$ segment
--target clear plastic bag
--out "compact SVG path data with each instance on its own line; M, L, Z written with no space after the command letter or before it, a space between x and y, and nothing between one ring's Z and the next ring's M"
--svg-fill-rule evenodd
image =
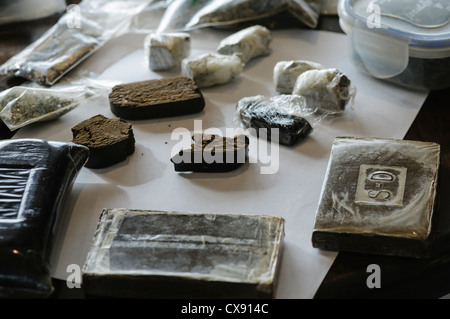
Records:
M0 74L19 76L40 84L49 86L53 85L71 70L101 47L107 41L128 29L132 18L147 6L153 0L115 0L111 1L101 0L83 0L79 6L74 7L61 17L58 22L36 41L30 45L21 52L10 59L0 67Z
M288 10L297 18L306 25L313 28L317 26L320 7L320 0L207 0L200 0L196 1L188 0L174 0L167 8L157 31L191 30L203 27L218 26L228 26L250 21L255 21L272 16L284 11Z
M34 86L17 86L0 92L0 118L8 128L12 131L33 123L53 120L58 118L77 107L79 104L99 95L109 92L114 83L107 81L98 81L94 79L84 79L77 82L67 84L57 85L51 88Z

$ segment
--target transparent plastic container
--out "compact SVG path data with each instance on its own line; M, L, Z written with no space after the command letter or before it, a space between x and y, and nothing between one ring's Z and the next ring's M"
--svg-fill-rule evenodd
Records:
M338 13L341 27L348 36L352 51L352 60L358 68L376 78L385 80L416 90L436 90L450 87L450 0L431 0L425 1L415 0L339 0L338 7Z

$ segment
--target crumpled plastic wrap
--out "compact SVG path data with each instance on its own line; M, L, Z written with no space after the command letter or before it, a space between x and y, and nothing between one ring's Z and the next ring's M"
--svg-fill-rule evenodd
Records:
M133 17L146 7L153 0L115 0L111 1L101 0L83 0L76 9L70 10L60 18L58 22L42 36L18 54L14 56L0 67L0 74L18 76L43 85L53 85L71 70L96 51L109 40L127 30Z
M169 4L159 26L159 31L178 30L190 30L204 27L219 26L227 26L236 25L243 22L254 21L272 16L287 10L301 22L307 26L313 28L317 26L320 9L320 0L216 0L200 0L196 1L188 0L175 0Z
M84 79L70 83L57 85L50 88L35 85L33 86L17 86L0 92L0 118L9 129L13 131L33 123L53 120L58 118L77 107L79 104L109 91L114 83L109 81L98 81L94 79Z

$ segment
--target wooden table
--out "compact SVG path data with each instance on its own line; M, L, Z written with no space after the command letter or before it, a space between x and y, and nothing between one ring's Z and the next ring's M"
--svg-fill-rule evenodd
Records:
M328 298L438 298L450 292L450 195L450 129L450 89L438 91L430 92L418 115L405 135L404 139L439 143L442 148L442 157L440 170L438 196L439 200L438 215L439 213L438 238L433 256L425 260L417 260L408 258L390 257L348 253L340 252L314 297L318 299ZM47 18L36 21L5 26L0 26L0 65L36 39L59 19L59 15ZM76 298L83 297L82 289L68 289L64 281L54 280L56 290L52 298ZM366 280L369 275L367 267L372 264L380 265L381 272L381 288L371 289L367 287ZM318 29L341 33L337 16L322 16ZM0 91L23 82L23 80L15 78L0 78ZM9 131L5 125L0 123L0 139L12 138L14 132ZM68 1L68 3L76 3L80 1Z

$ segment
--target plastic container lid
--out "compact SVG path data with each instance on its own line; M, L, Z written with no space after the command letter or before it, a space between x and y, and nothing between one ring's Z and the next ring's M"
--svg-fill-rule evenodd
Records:
M450 57L450 0L339 0L338 11L341 26L344 32L351 36L353 48L360 56L369 72L377 78L389 78L399 74L404 71L408 64L410 57L425 59L441 59Z

